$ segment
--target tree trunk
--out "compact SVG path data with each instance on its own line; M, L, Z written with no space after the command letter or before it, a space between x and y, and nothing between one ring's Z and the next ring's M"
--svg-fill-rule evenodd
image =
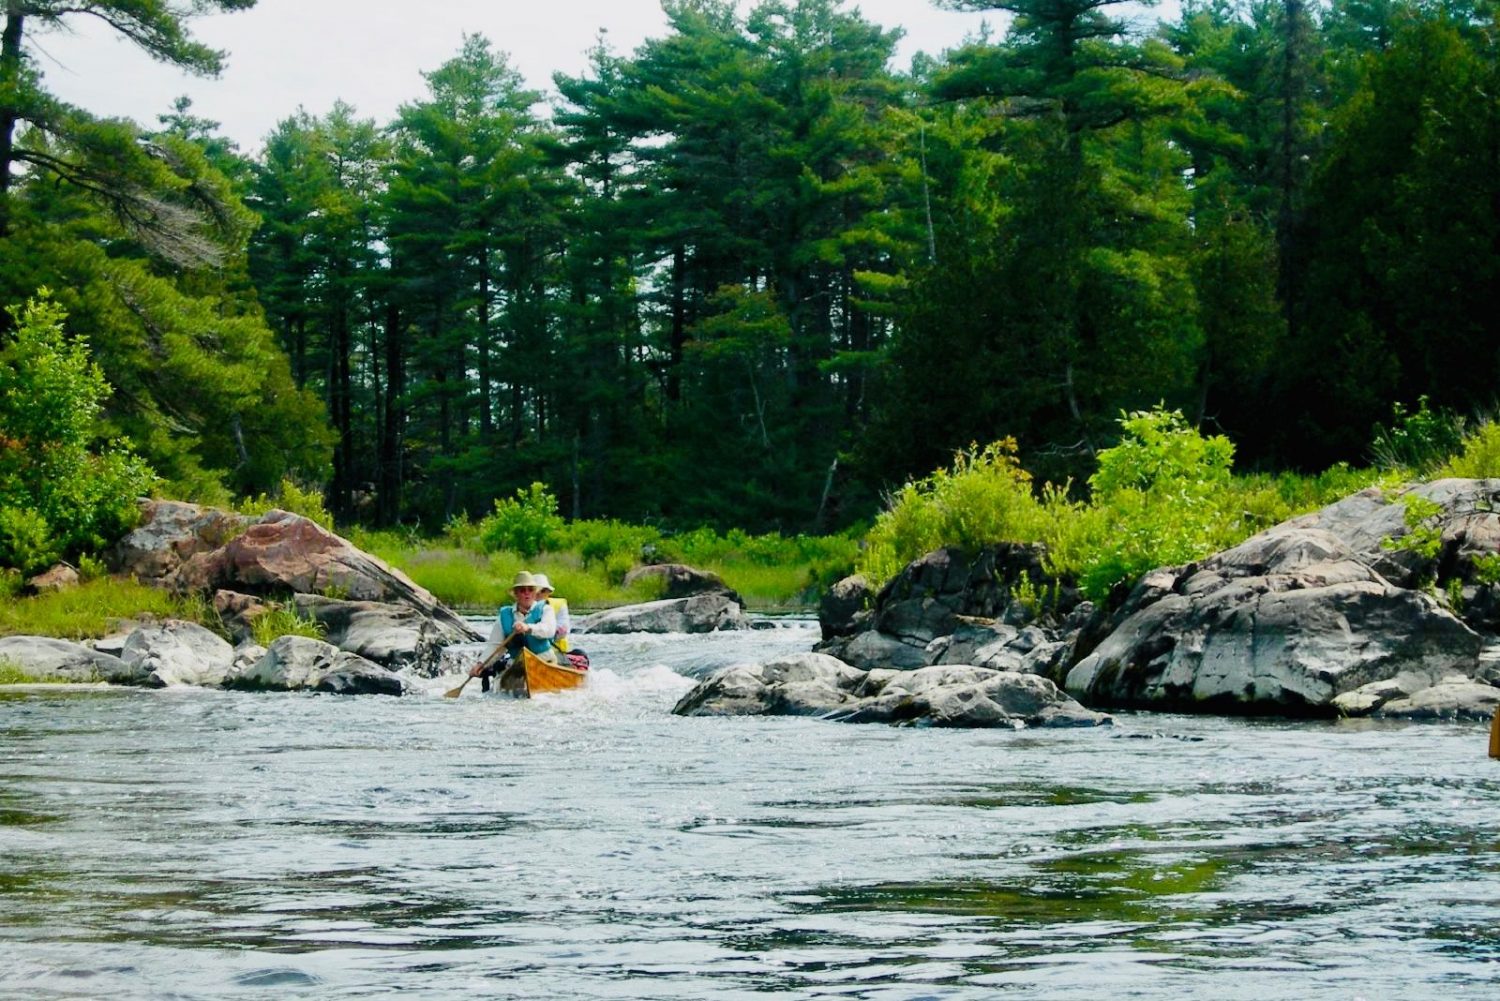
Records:
M385 340L386 372L384 420L380 444L381 474L380 503L380 521L388 526L399 523L402 506L402 434L404 423L404 413L402 400L404 385L404 356L399 307L394 300L387 303L385 321Z
M10 228L10 210L11 166L14 155L14 139L20 111L17 105L20 77L24 16L19 13L9 13L6 18L4 29L0 36L0 238L8 237Z

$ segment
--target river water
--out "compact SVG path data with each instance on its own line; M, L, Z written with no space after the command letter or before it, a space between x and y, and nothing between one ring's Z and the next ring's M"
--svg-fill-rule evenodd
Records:
M957 731L856 726L799 719L680 719L669 714L690 672L812 645L813 627L795 622L773 630L715 637L595 637L588 644L597 668L586 691L525 702L475 696L443 700L441 679L409 699L128 690L12 691L0 695L0 997L201 999L370 998L398 992L420 998L720 999L779 993L808 998L1073 998L1352 999L1500 997L1500 763L1487 760L1485 728L1469 724L1293 723L1125 714L1112 729L1046 731Z

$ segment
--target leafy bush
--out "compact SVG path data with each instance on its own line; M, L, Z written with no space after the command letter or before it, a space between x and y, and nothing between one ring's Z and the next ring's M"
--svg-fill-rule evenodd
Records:
M97 550L118 538L138 518L137 498L150 489L156 477L123 443L98 440L98 417L110 390L99 367L89 360L87 343L64 335L65 313L44 290L22 307L9 309L17 329L0 347L0 564L26 571L38 570L62 557Z
M1428 396L1419 397L1417 412L1409 412L1399 401L1393 405L1391 426L1376 428L1372 437L1371 453L1378 467L1390 470L1400 470L1416 476L1428 476L1462 449L1464 442L1464 420L1448 411L1430 409Z
M234 507L239 513L252 517L259 517L272 510L279 509L303 516L330 531L334 531L334 519L326 509L321 491L315 488L305 488L289 478L283 478L273 496L262 494L239 501Z
M564 521L558 513L558 502L541 482L534 482L527 488L518 490L513 498L496 500L493 513L481 521L479 536L484 551L512 550L529 559L548 549L555 548L564 528Z
M1002 541L1028 541L1047 537L1049 516L1032 492L1029 474L1019 464L1015 440L1008 438L980 448L976 445L956 454L952 468L907 484L893 497L868 534L859 567L873 580L884 581L895 575L907 563L925 553L946 545L973 548Z
M1121 415L1122 438L1119 444L1099 454L1099 469L1090 479L1092 507L1105 513L1107 531L1093 552L1084 557L1078 574L1083 591L1097 600L1117 584L1135 578L1155 567L1182 563L1211 553L1237 534L1239 517L1221 504L1231 480L1233 445L1223 436L1204 437L1186 422L1181 412L1160 408Z
M1500 477L1500 424L1486 420L1465 437L1457 454L1449 458L1438 470L1438 475L1479 479Z

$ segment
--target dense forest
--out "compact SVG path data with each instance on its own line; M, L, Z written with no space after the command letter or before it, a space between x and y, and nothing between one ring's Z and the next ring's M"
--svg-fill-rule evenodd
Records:
M111 386L97 428L155 469L164 494L210 500L275 490L283 478L321 488L340 520L435 527L540 480L573 517L811 532L870 518L883 491L943 464L957 448L1011 436L1039 479L1085 481L1126 411L1162 403L1236 443L1241 467L1302 469L1367 458L1372 426L1422 398L1455 413L1488 412L1500 379L1500 333L1492 306L1500 261L1500 24L1489 0L1186 1L1170 21L1110 0L947 0L946 6L995 10L1004 32L895 68L897 35L839 0L665 0L669 29L628 55L597 47L584 74L555 77L552 99L529 89L495 44L476 32L387 123L344 106L286 117L253 156L235 148L183 100L150 125L98 118L49 94L32 44L74 17L93 12L158 59L213 74L223 57L192 39L189 11L248 9L255 0L162 4L9 0L0 52L0 301L17 307L0 325L2 345L40 288ZM23 439L0 428L0 466L22 462Z

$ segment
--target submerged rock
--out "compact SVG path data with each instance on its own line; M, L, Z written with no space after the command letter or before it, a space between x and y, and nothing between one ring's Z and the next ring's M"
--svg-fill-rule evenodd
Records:
M1084 708L1043 677L968 665L943 665L911 671L882 670L864 671L825 654L807 653L764 662L733 665L716 672L681 699L673 711L684 716L739 715L790 715L817 716L841 721L897 723L955 727L1091 726L1110 723L1109 717Z

